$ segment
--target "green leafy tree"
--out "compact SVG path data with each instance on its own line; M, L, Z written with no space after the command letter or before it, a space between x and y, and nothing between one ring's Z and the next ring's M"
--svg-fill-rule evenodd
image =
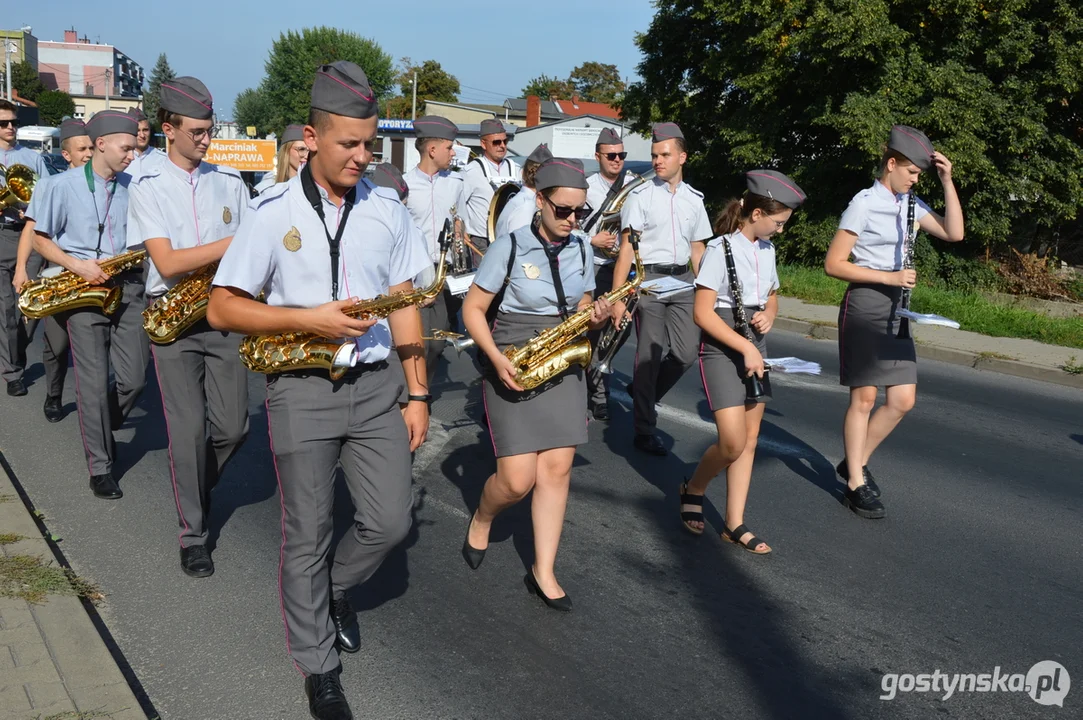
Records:
M352 61L364 70L377 97L385 96L393 85L396 78L391 56L385 52L375 40L364 38L355 33L327 27L318 27L283 33L273 44L265 65L265 77L259 88L261 95L265 97L270 110L269 128L280 134L288 124L306 122L309 111L311 91L315 71L320 65L340 60Z
M574 85L568 80L563 80L543 74L529 81L522 91L522 97L527 97L531 95L536 95L543 100L548 100L552 98L571 98L575 91Z
M803 213L777 243L784 259L819 263L849 197L869 183L892 123L921 127L951 160L967 220L968 246L1001 248L1018 239L1041 241L1078 218L1083 204L1083 21L1078 1L1066 0L933 0L658 0L652 25L636 41L644 56L638 68L642 81L633 85L622 100L622 113L641 131L660 118L679 122L691 144L690 175L715 204L741 189L743 171L758 166L774 167L793 176L810 195ZM917 190L937 205L941 191L934 172L924 174Z
M38 95L37 102L41 125L57 127L65 116L73 116L75 111L75 104L72 98L68 93L58 90L46 90Z
M156 123L156 117L159 106L159 93L162 82L174 79L176 75L169 63L165 53L160 53L150 76L148 88L144 94L143 104L145 114L152 125Z
M387 99L383 104L380 116L398 119L410 119L413 111L413 91L414 73L417 72L417 100L418 114L423 111L424 101L429 100L453 103L458 102L460 84L456 77L445 71L436 60L427 60L418 65L413 63L409 57L404 57L399 61L402 69L396 78L401 94Z
M573 86L580 99L590 102L594 102L617 105L626 90L626 85L621 79L616 65L593 62L585 62L572 71L568 80Z
M233 111L233 120L243 129L253 125L256 129L257 137L265 136L270 131L271 105L262 90L249 88L238 94L234 102Z
M26 60L12 64L12 87L22 98L35 102L39 96L46 88L40 79L38 71Z

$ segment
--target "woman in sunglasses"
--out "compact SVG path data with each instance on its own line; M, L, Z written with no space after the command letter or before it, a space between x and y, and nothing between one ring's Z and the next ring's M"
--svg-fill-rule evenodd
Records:
M537 211L531 224L496 239L483 259L462 307L465 326L487 362L483 380L483 397L497 465L496 473L486 480L479 505L468 526L462 552L470 568L479 568L489 544L490 527L495 516L532 492L535 562L524 577L527 587L554 610L570 611L572 602L555 578L554 565L564 518L575 446L587 442L586 393L583 369L577 366L529 392L516 383L516 367L501 353L509 345L522 346L539 332L557 325L576 312L590 307L592 328L603 326L611 309L605 299L591 300L595 285L592 258L584 242L571 232L591 212L586 203L587 184L581 161L556 158L542 164L535 175ZM494 304L498 312L491 328L486 314Z

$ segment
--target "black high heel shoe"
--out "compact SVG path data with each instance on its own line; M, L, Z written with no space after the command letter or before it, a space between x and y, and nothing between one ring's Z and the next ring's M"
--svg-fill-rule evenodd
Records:
M532 567L523 579L529 592L535 594L542 599L546 606L552 609L564 612L568 612L572 610L572 602L567 594L559 598L550 598L546 595L537 582L534 575Z
M469 535L474 517L473 514L468 522L466 536L462 548L462 554L464 559L470 568L474 570L478 569L482 563L487 549L477 549L472 547L469 543Z

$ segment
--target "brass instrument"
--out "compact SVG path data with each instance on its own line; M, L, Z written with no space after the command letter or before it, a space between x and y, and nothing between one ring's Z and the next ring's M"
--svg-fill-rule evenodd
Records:
M112 315L122 302L122 288L115 285L92 285L74 272L62 271L54 276L41 278L27 283L20 293L18 303L20 311L29 318L38 319L61 312L87 307L98 307L106 315ZM99 263L102 272L112 277L139 266L147 256L145 250L135 250L118 255Z
M496 226L500 214L511 199L520 192L522 188L520 184L513 182L508 182L499 186L495 191L490 203L487 221L487 233L488 241L490 245L496 240Z
M213 279L220 261L214 261L179 281L143 312L143 327L152 341L158 344L168 344L173 342L184 332L197 322L205 318Z
M643 184L649 178L633 173L628 173L624 184L616 195L599 209L597 215L598 220L590 234L594 235L602 232L609 232L619 237L621 230L621 210L631 191ZM613 248L600 250L603 254L610 258L616 258L619 253L619 241Z
M587 339L577 339L588 329L593 309L589 307L576 313L560 324L540 333L520 348L511 345L505 349L503 354L511 361L516 370L515 382L525 390L533 389L563 372L575 363L588 368L593 352ZM635 277L603 296L610 303L621 301L637 292L643 280L644 272L638 249L638 233L633 231L630 241L633 247L636 271Z
M453 206L450 210L452 225L451 260L451 275L456 276L467 274L475 269L471 253L472 246L466 236L465 223L461 217L457 215L457 206Z
M0 174L3 178L5 184L0 190L0 210L20 204L25 205L29 203L38 177L31 168L25 165L17 164L6 166L0 164Z
M642 294L650 291L641 288L640 292L631 297L626 303L626 316L621 319L619 323L607 325L600 336L595 349L595 355L598 371L604 374L610 374L612 370L612 362L618 352L630 336L632 327L631 318ZM638 246L640 231L636 230L630 230L630 235L634 238L633 247ZM641 271L640 266L637 262L636 271L637 277Z
M474 340L459 333L438 329L432 329L433 336L425 339L428 340L444 340L448 346L453 348L459 354L475 345Z
M354 339L350 338L344 342L304 331L295 331L273 335L248 335L242 340L239 350L241 361L249 370L266 374L313 369L326 369L331 380L339 380L352 365L357 351ZM349 317L366 319L385 318L397 310L435 298L443 289L446 272L445 260L451 243L447 236L451 230L451 223L447 219L439 238L441 250L435 278L430 286L420 290L406 291L359 302L343 311Z

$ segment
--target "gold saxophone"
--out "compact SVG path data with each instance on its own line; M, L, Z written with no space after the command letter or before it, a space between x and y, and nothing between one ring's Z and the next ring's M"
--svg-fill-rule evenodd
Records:
M206 316L212 282L220 261L214 261L182 279L143 312L143 327L152 341L158 344L168 344L173 342L184 332Z
M20 293L18 303L20 311L29 318L38 319L61 312L87 307L97 307L106 315L112 315L122 302L122 287L113 284L103 285L93 285L72 271L62 271L54 276L41 278L27 283ZM100 263L101 270L111 278L139 266L147 256L145 250L134 250L117 255Z
M591 364L592 348L587 338L578 339L588 328L593 310L589 307L576 313L560 324L540 333L519 349L513 345L506 348L503 353L512 363L516 370L515 382L525 390L531 390L563 372L574 364L578 364L585 368ZM618 302L635 293L643 281L644 273L639 253L637 234L633 232L632 241L636 271L635 277L603 296L610 303Z
M271 335L248 335L242 340L239 350L241 361L251 371L266 374L312 369L326 369L332 380L339 380L352 365L357 346L352 338L342 342L304 331L295 331ZM439 238L441 255L437 264L435 278L430 286L421 290L406 291L359 302L343 311L349 317L367 319L384 319L397 310L435 298L443 289L446 272L445 260L450 244L451 222L447 219Z

